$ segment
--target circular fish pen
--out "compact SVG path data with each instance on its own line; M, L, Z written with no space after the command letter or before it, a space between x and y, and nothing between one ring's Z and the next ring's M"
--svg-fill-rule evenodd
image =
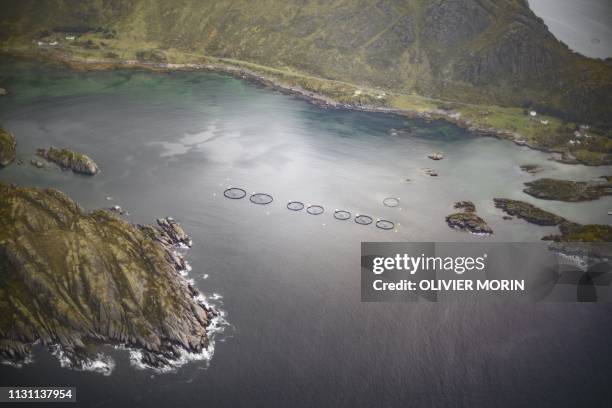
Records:
M393 222L386 220L378 220L376 223L376 227L383 230L391 230L395 228L395 224Z
M245 197L247 193L244 189L232 187L225 190L223 194L226 198L233 199L241 199Z
M269 204L273 202L273 198L271 195L264 193L255 193L251 195L249 199L252 203L260 205L265 205Z
M351 217L351 213L347 211L343 210L335 210L333 215L335 219L344 221L345 220L349 220Z
M308 214L315 215L319 215L323 213L325 208L319 205L309 205L306 210Z
M369 216L365 215L358 215L355 217L355 221L357 224L364 225L368 225L372 223L373 222L373 218Z
M292 211L299 211L303 210L305 206L304 205L302 202L296 201L292 201L287 204L287 209L291 210Z
M388 197L383 200L383 204L388 207L397 207L400 205L400 201L399 198L392 197Z

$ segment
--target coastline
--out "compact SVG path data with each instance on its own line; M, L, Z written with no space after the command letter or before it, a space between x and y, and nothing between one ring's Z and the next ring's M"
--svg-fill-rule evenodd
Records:
M447 110L436 107L428 109L410 109L363 103L344 102L326 94L307 89L297 84L293 84L269 73L242 65L238 62L229 63L225 60L204 58L207 62L187 62L183 63L140 60L136 59L81 57L60 48L44 48L31 51L0 50L0 54L26 59L60 63L78 71L92 71L130 69L157 72L202 71L223 74L254 83L298 98L321 107L331 109L342 109L366 112L389 114L431 122L440 120L449 123L467 131L473 135L508 140L517 145L551 154L550 160L566 164L580 164L591 166L612 165L612 158L605 158L599 161L588 161L577 158L567 149L537 145L530 141L528 137L516 131L481 124L452 109ZM322 81L329 81L356 89L355 96L362 87L337 81L315 78ZM460 104L459 102L447 102L451 104ZM442 104L447 101L437 100ZM477 107L482 105L471 105Z

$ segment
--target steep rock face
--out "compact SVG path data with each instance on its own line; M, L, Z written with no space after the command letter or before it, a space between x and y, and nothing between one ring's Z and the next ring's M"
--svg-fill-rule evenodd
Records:
M0 128L0 167L6 166L14 161L16 156L16 140L14 136L9 132L4 129Z
M179 273L184 264L174 246L180 243L174 239L182 234L168 222L168 228L158 229L147 226L135 226L103 210L87 213L65 195L53 189L42 190L0 184L0 358L18 362L26 359L34 342L39 340L46 346L59 348L74 366L82 365L90 353L89 346L96 343L121 344L143 350L143 362L163 367L186 351L199 352L208 346L207 325L214 314L194 298L199 294Z
M491 81L505 80L509 82L515 80L526 81L530 78L541 78L546 76L560 61L550 48L540 42L539 37L548 35L543 28L523 17L522 20L510 22L494 41L489 42L480 49L461 57L457 63L454 73L456 79L479 85L485 85Z
M483 3L485 2L475 0L437 0L426 6L425 12L424 27L422 33L424 40L436 48L449 49L472 39L487 28L492 22L494 16Z

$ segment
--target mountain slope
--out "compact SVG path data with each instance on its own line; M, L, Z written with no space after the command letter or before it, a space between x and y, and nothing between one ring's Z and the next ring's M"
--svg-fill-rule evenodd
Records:
M354 0L317 1L301 0L233 0L136 0L128 3L117 0L56 0L41 2L30 0L8 0L3 7L8 10L0 18L0 40L5 44L26 39L31 40L42 30L81 30L100 28L116 31L117 38L127 46L174 49L206 55L248 61L271 67L295 69L316 76L400 92L409 92L457 101L530 107L574 121L596 124L605 129L612 127L612 65L576 55L552 36L542 21L532 13L525 0L382 0L378 1Z

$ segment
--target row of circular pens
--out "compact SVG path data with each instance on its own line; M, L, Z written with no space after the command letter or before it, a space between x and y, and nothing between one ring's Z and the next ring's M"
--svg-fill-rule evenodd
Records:
M309 205L307 208L304 203L299 201L289 201L286 207L292 211L302 211L305 207L307 213L313 215L319 215L325 212L323 205ZM254 193L248 198L252 203L260 205L266 205L273 202L273 198L270 194L262 193ZM232 187L225 190L223 194L227 198L236 200L245 198L247 193L243 188ZM334 218L338 220L345 221L351 219L352 215L349 211L336 209L333 214ZM378 228L385 230L394 230L395 224L388 220L378 219L375 224ZM373 218L367 215L357 214L354 219L357 224L364 225L368 225L374 222ZM399 199L393 197L389 197L383 200L383 204L388 207L395 207L399 206Z

